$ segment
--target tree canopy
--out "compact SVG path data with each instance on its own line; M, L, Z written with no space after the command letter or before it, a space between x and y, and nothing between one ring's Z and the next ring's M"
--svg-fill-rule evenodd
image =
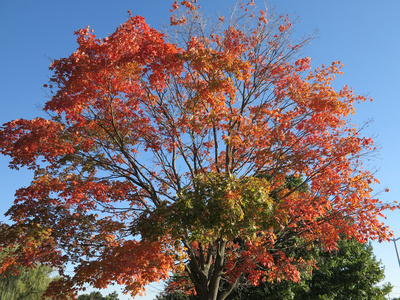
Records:
M374 151L373 139L363 136L350 119L355 103L367 100L346 86L336 91L331 85L335 76L341 74L339 61L312 70L310 58L298 56L308 40L291 41L292 24L287 16L275 16L253 9L254 3L239 5L231 16L207 19L200 14L195 0L172 4L171 31L163 33L147 26L143 17L133 15L111 35L101 40L88 28L76 31L78 47L70 56L53 61L51 68L54 74L47 86L52 97L43 108L50 118L17 119L2 125L0 133L0 153L11 157L10 168L26 167L35 171L31 185L17 190L15 203L7 213L14 224L0 231L1 246L13 249L5 259L0 272L8 272L13 266L44 262L60 269L60 279L51 283L46 295L61 299L61 291L71 291L88 283L98 289L113 283L123 284L133 296L143 291L146 284L168 278L170 272L185 272L200 299L224 300L244 279L255 286L261 281L300 280L300 269L312 266L315 261L294 254L319 243L326 250L335 250L340 236L353 237L362 242L371 239L384 240L390 237L389 229L380 221L384 209L397 207L384 204L371 195L374 175L363 166L363 157ZM63 271L66 265L74 266L73 276Z

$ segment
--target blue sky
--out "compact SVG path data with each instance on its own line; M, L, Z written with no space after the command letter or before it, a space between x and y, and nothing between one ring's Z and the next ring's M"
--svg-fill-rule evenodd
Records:
M276 12L298 19L295 29L295 35L300 36L317 31L317 37L304 50L304 55L313 58L313 68L339 59L344 65L344 75L336 80L335 86L339 87L345 84L354 87L356 93L367 95L375 100L371 103L366 103L358 106L353 121L361 126L368 119L374 120L365 133L374 136L377 143L381 148L376 159L369 163L371 167L378 169L377 176L381 183L377 189L389 188L391 192L382 194L381 199L385 201L400 200L400 186L398 178L400 167L399 153L400 145L400 75L400 1L396 0L374 1L370 0L337 1L315 0L272 0L267 2L267 7L275 7ZM48 69L51 59L67 56L76 49L74 31L88 25L95 30L96 35L104 37L127 19L129 9L135 15L142 15L152 27L161 28L162 23L168 21L171 0L78 0L61 1L49 0L0 0L0 87L1 95L0 124L18 118L30 119L44 114L38 109L46 102L46 94L42 87L52 75ZM12 203L14 191L19 187L29 184L30 174L26 171L12 171L7 168L7 158L0 156L0 188L2 195L0 202L0 215L4 213ZM395 287L391 296L400 297L400 270L395 253L393 243L373 243L375 255L383 262L386 269L386 280L391 282ZM209 13L225 12L233 5L235 1L225 0L197 0ZM400 212L388 213L387 223L394 230L396 237L400 237ZM154 295L152 287L147 297L135 299L153 299ZM263 1L256 1L261 8Z

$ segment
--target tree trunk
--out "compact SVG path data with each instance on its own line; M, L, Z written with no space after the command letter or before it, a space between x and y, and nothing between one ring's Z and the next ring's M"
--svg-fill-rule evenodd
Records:
M193 282L198 296L200 300L224 300L231 292L235 286L236 282L228 285L224 290L219 290L224 268L226 246L227 242L219 238L212 247L211 245L206 249L201 245L196 253L190 246L189 251L190 263L186 268L192 281Z

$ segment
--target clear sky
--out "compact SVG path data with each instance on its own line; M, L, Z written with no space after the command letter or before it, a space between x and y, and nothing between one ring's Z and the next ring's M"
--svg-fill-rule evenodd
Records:
M298 19L294 33L299 36L317 31L317 36L309 46L305 48L304 55L313 58L313 68L339 59L344 65L344 75L336 80L335 86L339 87L345 84L354 87L356 93L367 95L375 101L357 106L354 122L361 125L370 118L374 120L366 132L374 137L381 149L376 159L370 162L370 166L377 169L377 176L381 183L375 190L389 188L391 192L380 195L383 201L400 200L400 186L398 178L400 168L399 151L400 119L398 115L400 110L400 0L375 1L369 0L338 0L334 1L320 0L271 0L266 2L268 7L275 7L276 12ZM71 0L65 1L43 0L0 0L0 124L19 118L30 119L44 114L39 110L46 100L46 94L42 87L52 75L48 69L51 60L67 56L76 49L74 31L88 25L95 30L96 35L104 37L127 19L129 9L135 15L142 15L151 26L160 29L163 22L168 22L169 10L172 0ZM31 174L26 171L12 171L7 168L8 159L0 156L0 188L1 192L0 209L0 221L6 220L2 215L12 204L14 191L19 187L29 184ZM395 252L393 243L373 243L375 255L383 262L386 269L386 280L391 282L395 287L390 297L400 297L400 271ZM229 0L197 0L209 13L226 12L236 1ZM400 238L400 211L388 214L387 224L390 225L396 236ZM151 288L147 297L134 299L153 299L156 292L155 288ZM256 1L260 7L263 1Z

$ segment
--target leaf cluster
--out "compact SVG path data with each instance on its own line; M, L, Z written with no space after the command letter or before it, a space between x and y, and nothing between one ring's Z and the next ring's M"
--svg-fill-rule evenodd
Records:
M196 177L193 182L193 186L183 189L177 197L177 201L173 205L158 208L148 217L137 225L142 236L161 234L160 230L164 229L164 234L168 233L178 238L189 234L188 241L192 242L196 241L204 243L209 243L219 238L226 240L231 240L238 236L245 238L252 238L258 231L268 229L273 221L273 201L269 194L269 184L266 179L253 177L237 178L231 175L212 173L205 173ZM159 226L155 231L149 231L158 222Z

